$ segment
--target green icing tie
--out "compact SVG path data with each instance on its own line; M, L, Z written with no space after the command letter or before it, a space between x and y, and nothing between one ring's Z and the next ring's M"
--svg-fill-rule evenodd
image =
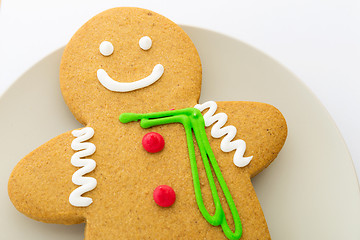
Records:
M143 128L147 128L160 125L174 123L182 123L185 129L192 173L196 200L200 211L205 219L213 226L221 226L226 237L232 240L240 239L242 235L242 227L240 218L234 202L230 192L222 175L219 167L207 138L203 116L199 110L194 108L187 108L185 109L145 114L127 113L121 114L119 118L120 122L127 123L140 120L140 126ZM205 207L202 196L196 161L192 131L194 134L200 151L210 187L215 207L215 214L211 216ZM211 169L211 165L213 169L230 209L235 225L235 233L230 229L225 217L224 211L221 204Z

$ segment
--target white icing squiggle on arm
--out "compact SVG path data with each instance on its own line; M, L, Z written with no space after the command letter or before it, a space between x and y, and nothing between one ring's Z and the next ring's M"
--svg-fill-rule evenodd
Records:
M193 107L196 108L202 112L203 111L208 108L210 109L204 114L205 127L208 127L213 124L214 124L211 130L211 135L215 138L220 138L225 136L221 142L220 148L224 152L230 152L236 149L233 160L234 164L238 167L243 167L249 164L252 159L252 156L248 157L243 156L246 149L246 142L240 139L232 141L237 133L237 129L232 125L223 127L227 121L228 117L225 113L219 113L215 114L217 108L217 104L213 101L209 101L202 104L198 104Z
M89 127L78 130L71 131L76 138L72 141L71 146L72 150L79 151L72 155L71 161L72 165L76 167L82 167L74 173L72 177L72 182L75 184L80 186L71 192L69 199L70 204L74 206L81 207L87 207L93 202L92 198L80 196L84 193L92 190L96 187L97 183L96 179L92 177L84 177L82 176L94 170L96 166L96 162L92 159L87 158L85 159L83 158L91 155L95 152L96 148L93 143L85 142L94 136L94 132L93 128Z

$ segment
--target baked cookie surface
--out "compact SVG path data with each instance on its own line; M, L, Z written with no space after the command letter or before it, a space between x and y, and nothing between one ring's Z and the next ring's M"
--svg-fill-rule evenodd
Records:
M191 108L198 104L201 85L201 62L193 43L180 27L164 17L148 10L135 8L114 8L99 14L78 30L65 49L60 68L60 84L65 101L76 118L88 128L82 132L67 132L39 147L19 162L9 179L9 195L16 208L29 217L45 222L71 224L86 222L85 239L226 239L222 227L212 225L204 218L194 193L193 169L190 165L188 141L182 123L172 123L145 128L141 127L139 122L121 123L118 116L125 113L138 113L143 114ZM231 195L241 220L242 232L241 239L270 239L265 219L250 180L254 176L271 163L277 155L284 143L287 132L286 123L279 110L267 104L250 102L217 102L216 113L226 113L228 118L224 127L232 125L238 130L232 139L247 142L241 158L252 158L246 166L238 167L233 163L236 150L224 152L220 147L224 137L214 138L211 132L216 123L205 129L208 141L222 175ZM196 163L204 205L211 215L215 213L214 194L210 189L209 181L198 146L198 142L194 140ZM160 185L168 185L176 192L176 201L169 207L161 207L153 200L153 190ZM159 133L164 138L165 146L160 152L150 153L143 149L142 142L143 136L151 132ZM226 221L232 231L236 231L228 202L214 173L215 183ZM84 183L74 184L74 173L89 166L83 177L92 178ZM90 186L72 202L69 197L73 192L86 185ZM90 158L96 165L92 169ZM75 155L86 150L85 155ZM81 159L90 160L81 163Z

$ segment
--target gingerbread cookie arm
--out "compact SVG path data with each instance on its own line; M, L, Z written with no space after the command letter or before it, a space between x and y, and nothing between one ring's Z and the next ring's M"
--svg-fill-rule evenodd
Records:
M72 206L69 201L69 194L79 187L72 182L72 176L79 168L71 165L71 159L75 152L70 146L75 138L71 132L67 132L51 140L36 149L23 158L15 167L10 177L8 184L8 190L10 198L14 205L19 211L36 220L52 223L74 224L83 222L86 209ZM91 177L91 173L86 175Z
M269 165L276 157L284 144L287 134L287 127L285 119L278 109L271 105L263 103L253 102L237 102L216 102L217 106L215 114L224 113L229 117L222 128L232 125L236 128L236 134L231 142L239 140L245 142L245 150L243 156L246 159L252 158L247 165L240 167L247 171L251 178ZM224 144L224 139L228 136L217 138L212 137L213 133L213 128L217 124L215 123L207 128L208 137L212 145L213 150L218 152L222 151L219 146ZM233 158L237 152L236 150L227 152ZM206 110L202 113L204 114Z

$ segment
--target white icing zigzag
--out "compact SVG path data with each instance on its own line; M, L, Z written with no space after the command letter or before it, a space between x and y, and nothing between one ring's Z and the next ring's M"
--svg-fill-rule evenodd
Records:
M204 114L205 127L208 127L213 124L214 124L211 130L211 135L215 138L220 138L225 136L221 142L220 148L224 152L228 152L236 150L233 159L234 164L238 167L243 167L249 164L252 159L252 156L248 157L243 156L246 149L246 142L240 139L232 141L237 133L237 129L232 125L223 127L227 121L228 117L225 113L219 113L215 114L217 108L217 104L213 101L209 101L202 104L198 104L193 107L196 108L202 112L203 111L208 108L210 109Z
M89 127L84 128L79 130L72 131L73 136L76 137L71 144L71 148L77 152L72 156L71 161L72 165L76 167L82 167L74 173L72 177L72 182L75 184L80 186L71 192L69 199L70 204L74 206L81 207L87 207L94 201L90 198L80 196L84 193L92 190L96 187L97 183L96 179L92 177L84 177L82 176L94 170L96 166L96 162L92 159L87 158L85 159L83 158L91 155L95 152L96 148L93 143L85 142L94 136L94 132L93 128Z

